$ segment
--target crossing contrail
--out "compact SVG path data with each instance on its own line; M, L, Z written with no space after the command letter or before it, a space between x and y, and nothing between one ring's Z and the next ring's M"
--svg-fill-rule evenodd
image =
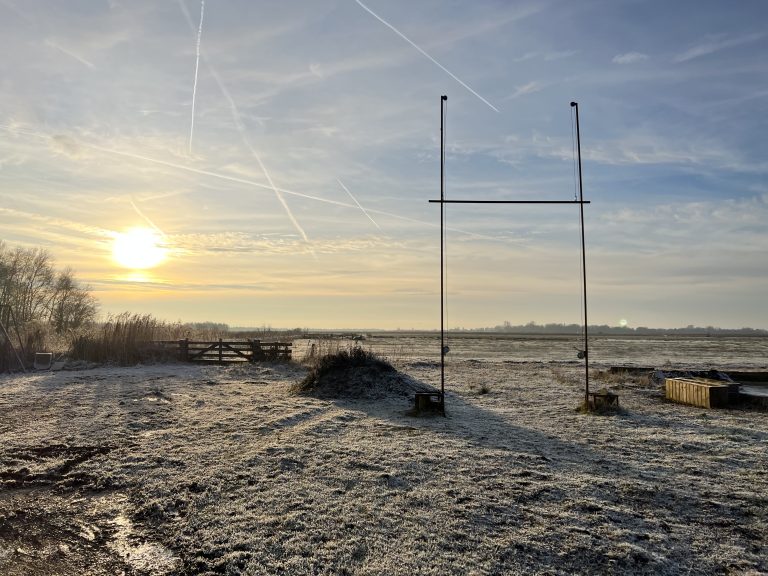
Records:
M194 79L192 95L190 132L189 141L189 154L192 155L192 146L194 129L196 94L197 90L200 55L201 39L203 24L205 0L201 0L201 7L199 27L197 32L196 55L196 59Z
M112 149L85 141L71 138L73 144L108 154L145 162L195 174L243 185L274 191L272 186L255 181L159 159L144 155ZM26 129L15 123L0 122L0 129L15 135L22 135L47 142L51 142L56 136L38 130ZM325 198L282 188L277 188L278 193L336 206L358 210L360 205ZM367 208L367 212L403 221L430 227L439 227L438 223L426 221L383 210ZM490 236L452 227L447 229L456 232L479 239L492 240L498 240Z
M216 71L208 62L204 56L204 59L221 92L228 101L233 120L243 142L257 162L261 170L264 174L270 187L274 192L294 227L299 233L305 242L309 243L309 240L303 228L296 219L281 192L274 183L272 177L255 149L249 139L238 108L233 98Z
M238 108L231 94L221 79L218 73L203 53L202 58L220 90L228 102L233 121L244 144L258 163L270 186L286 213L293 226L307 244L310 242L305 231L293 214L282 193L275 185L270 174L249 139ZM183 0L178 0L179 5L191 29L194 30L194 24ZM199 38L202 27L202 8L201 10L201 25L198 31L198 63L201 55ZM190 152L191 150L191 138L190 140Z
M147 216L141 211L135 202L132 196L129 197L129 201L135 212L143 219L156 231L165 239L167 238L167 235Z
M366 210L358 201L340 179L337 178L337 181L340 185L347 193L369 220L380 230L381 228L377 223L370 215Z
M272 186L251 180L176 163L138 154L116 150L85 142L77 141L83 146L105 153L134 159L200 175L240 184L274 191ZM359 209L358 205L325 198L277 187L277 191L283 194L346 208ZM439 224L413 218L390 212L368 208L368 212L400 220L431 227L439 227ZM496 240L496 238L456 228L449 228L449 230L477 238L489 240Z
M446 68L420 47L391 24L379 16L359 0L355 0L361 7L407 42L432 62L456 81L467 90L496 112L500 112L498 109L469 86Z

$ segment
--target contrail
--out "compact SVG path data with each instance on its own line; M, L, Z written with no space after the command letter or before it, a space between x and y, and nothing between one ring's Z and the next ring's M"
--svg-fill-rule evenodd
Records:
M128 198L131 205L137 214L143 219L156 231L165 239L167 239L167 235L148 217L142 212L134 201L132 196Z
M143 155L108 148L80 140L75 141L82 146L104 153L159 165L178 170L244 185L274 191L271 186L255 181L188 166ZM281 188L277 188L277 191L283 194L346 208L359 209L358 205L348 203ZM16 124L0 123L0 128L12 134L23 135L45 141L51 141L52 135L42 132L25 129ZM425 221L395 213L369 208L367 212L399 220L431 227L440 227L437 223ZM456 232L480 239L493 240L498 239L486 235L455 228L448 228L448 230Z
M258 188L274 191L273 187L259 182L184 165L133 153L111 149L94 144L78 141L83 146L106 153L134 159L156 164L179 170ZM337 206L355 209L359 209L358 205L348 203L285 189L277 188L280 193ZM431 227L439 227L439 224L420 220L390 212L368 208L368 212L385 216L400 220L419 224ZM489 240L497 240L493 237L451 227L449 230L477 238Z
M455 80L462 86L471 93L496 112L499 113L500 111L488 101L480 95L464 82L442 65L425 51L396 28L374 12L359 0L355 0L361 7L407 42Z
M369 220L380 230L380 226L377 223L370 215L366 210L358 201L340 179L337 178L337 181L340 185L343 188Z
M224 84L216 70L210 63L204 53L202 56L205 63L214 79L222 94L228 101L233 121L239 133L244 144L255 158L277 198L283 207L287 215L294 227L301 236L305 242L309 244L309 239L304 229L298 222L284 198L280 190L275 186L270 174L263 163L259 155L251 144L249 140L237 106L231 94ZM194 30L194 26L192 22L191 17L183 0L178 0L179 5L191 29ZM198 31L198 51L197 56L199 64L200 52L200 44L199 39L202 26L202 8L201 11L201 25ZM190 140L190 151L191 149L191 138Z
M269 172L262 161L260 156L252 145L248 137L238 109L234 100L230 93L215 70L204 57L207 66L224 97L228 100L233 121L239 133L244 144L255 158L266 178L270 187L274 192L294 227L300 234L305 242L310 243L307 235L302 227L296 219L281 192L275 185Z
M50 39L46 39L45 42L46 45L61 52L66 55L71 57L75 59L92 70L96 68L94 64L77 54L71 51L56 43Z
M191 116L189 143L189 154L192 155L192 145L194 129L196 94L197 89L200 54L201 38L203 25L204 11L204 6L205 0L201 0L201 7L199 27L197 35L196 54L196 59L194 79L192 95Z

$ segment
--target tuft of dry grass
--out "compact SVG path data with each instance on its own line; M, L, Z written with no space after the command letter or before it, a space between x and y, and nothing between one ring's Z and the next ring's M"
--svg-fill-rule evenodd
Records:
M609 386L616 389L621 389L633 387L643 387L647 388L652 386L651 376L648 374L633 374L625 372L612 372L605 370L597 370L590 374L591 380L602 383L605 386Z
M562 385L568 385L574 383L574 379L572 375L567 374L562 368L558 367L554 367L552 370L552 375L555 382Z
M349 350L343 349L320 357L315 360L306 377L295 385L292 391L299 393L308 392L319 386L325 377L352 368L372 368L384 373L391 373L397 371L391 364L371 351L356 346Z
M348 349L342 346L342 341L330 338L319 338L312 342L308 347L302 362L309 367L314 367L326 357L333 356Z

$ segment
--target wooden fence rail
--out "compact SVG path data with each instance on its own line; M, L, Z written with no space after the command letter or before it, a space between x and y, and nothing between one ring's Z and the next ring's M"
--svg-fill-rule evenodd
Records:
M196 341L184 339L169 341L154 341L153 345L166 352L175 352L179 360L190 362L217 363L219 364L241 362L278 361L290 361L292 354L292 342L263 342L253 339L235 341L219 339L215 341Z

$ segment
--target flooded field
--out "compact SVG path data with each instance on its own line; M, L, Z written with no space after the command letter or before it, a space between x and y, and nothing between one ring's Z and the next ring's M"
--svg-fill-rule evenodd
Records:
M704 369L719 368L759 370L768 368L768 338L751 337L624 337L598 335L589 338L590 364L600 368L614 365ZM581 347L581 339L576 336L555 336L500 334L448 333L446 341L451 350L446 361L467 360L560 363L580 363L576 354ZM368 335L365 340L358 343L398 362L420 360L439 361L440 339L439 333L382 332ZM294 343L296 358L302 358L314 342L306 340L299 340ZM339 341L338 346L356 345L350 341Z

